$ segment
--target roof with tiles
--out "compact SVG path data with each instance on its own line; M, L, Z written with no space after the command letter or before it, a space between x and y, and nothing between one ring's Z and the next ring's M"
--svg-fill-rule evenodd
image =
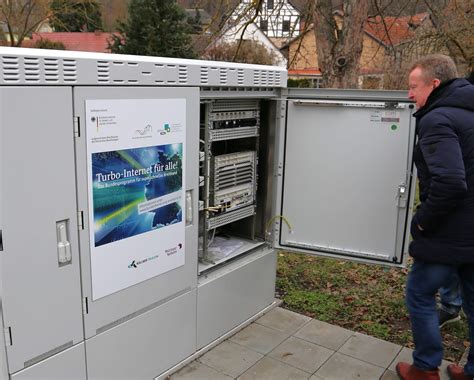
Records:
M27 45L31 46L36 42L42 39L46 39L55 42L60 42L64 44L66 50L92 52L96 52L109 53L108 42L111 38L112 33L98 32L54 32L50 33L33 33L32 39L24 42L22 47L28 47Z
M386 45L398 45L411 39L415 36L416 30L423 23L430 18L429 13L421 13L410 16L398 17L384 17L378 16L369 18L365 26L365 32L375 38L380 42Z

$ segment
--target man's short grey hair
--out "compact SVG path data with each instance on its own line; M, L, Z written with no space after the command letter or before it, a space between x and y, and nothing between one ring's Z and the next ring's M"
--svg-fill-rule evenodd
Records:
M441 83L458 77L456 65L452 59L449 56L441 54L435 54L433 55L429 55L422 58L413 63L410 72L417 68L420 68L422 72L422 77L425 82L435 79L439 79Z

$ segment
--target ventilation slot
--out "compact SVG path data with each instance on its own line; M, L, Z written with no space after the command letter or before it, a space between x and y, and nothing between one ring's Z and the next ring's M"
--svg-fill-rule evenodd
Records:
M260 75L260 85L264 85L262 86L268 85L268 72L264 71L262 71Z
M270 72L267 72L268 81L267 84L271 86L273 86L275 84L274 77L274 72L268 71Z
M19 80L19 62L18 57L4 56L3 58L2 56L3 70L3 78L5 82L18 82Z
M63 62L63 73L64 81L68 83L75 82L77 81L77 72L76 61L74 60L68 59L64 59Z
M188 82L188 76L187 67L185 66L179 66L179 73L178 71L179 77L179 83L182 84L187 84Z
M220 69L220 73L219 80L221 85L226 85L227 83L227 77L228 73L226 68L222 68Z
M97 64L97 72L98 82L104 83L108 83L110 78L109 69L109 62L107 61L98 61Z
M155 63L154 66L159 70L155 70L155 74L158 74L158 76L163 69L164 69L164 65L162 64ZM166 82L163 80L159 79L155 79L155 83L158 84L163 84Z
M207 67L201 67L200 74L200 83L203 85L207 85L209 80L208 69Z
M259 70L255 70L254 75L254 85L260 85L261 71Z
M278 71L275 75L275 83L276 81L275 85L277 86L280 86L281 84L281 73L279 72Z
M175 75L175 70L177 66L175 65L166 65L166 71L171 74L171 71ZM167 79L166 82L168 84L176 84L177 82L178 81L172 80ZM173 78L174 76L173 74Z
M238 69L238 83L239 85L243 85L244 83L244 76L245 78L244 70L242 69Z
M59 78L59 68L58 59L46 58L44 60L44 73L45 81L48 82L58 82Z
M25 81L28 83L36 83L40 81L40 63L38 58L30 57L25 57L24 60L24 65Z

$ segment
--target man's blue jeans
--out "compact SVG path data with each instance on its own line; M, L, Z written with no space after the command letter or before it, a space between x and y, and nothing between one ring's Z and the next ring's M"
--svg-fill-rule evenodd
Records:
M452 315L459 314L462 304L461 289L460 281L456 270L453 274L451 279L447 285L439 289L440 297L440 308Z
M448 285L452 278L453 274L458 273L463 292L463 304L467 314L470 331L470 341L474 343L474 264L456 266L444 264L427 263L415 260L408 277L406 292L407 304L409 310L415 347L413 355L413 365L422 370L430 370L440 367L443 355L442 337L440 333L438 315L436 308L436 294L439 288ZM466 375L474 376L474 344L470 350L467 363L464 369Z

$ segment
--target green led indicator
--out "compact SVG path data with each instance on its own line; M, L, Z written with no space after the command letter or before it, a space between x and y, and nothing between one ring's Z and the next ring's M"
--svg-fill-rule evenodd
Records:
M394 123L391 127L391 130L395 131L396 129L397 131L398 126L395 124Z

